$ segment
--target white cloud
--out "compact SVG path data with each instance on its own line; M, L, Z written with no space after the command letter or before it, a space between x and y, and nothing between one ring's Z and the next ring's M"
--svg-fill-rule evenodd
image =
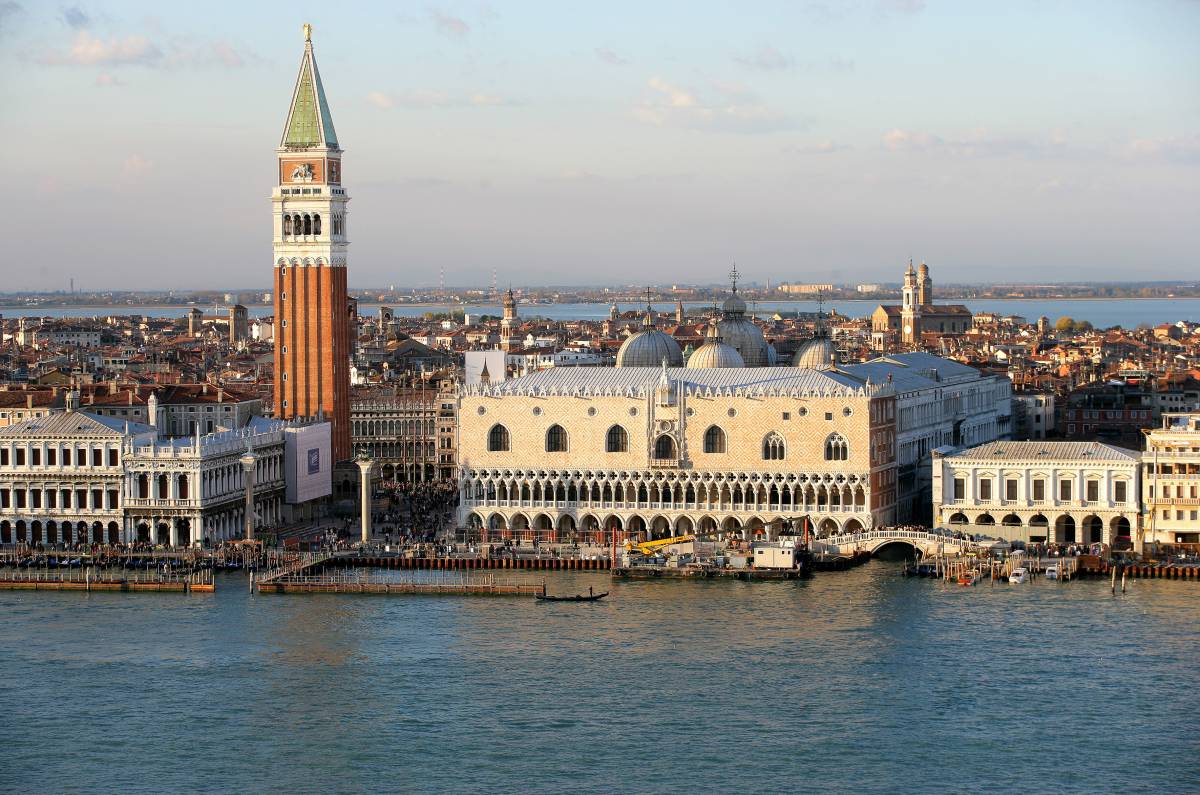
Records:
M121 66L139 66L171 68L217 66L240 68L255 56L224 39L200 40L177 38L164 48L142 35L132 35L103 39L85 30L77 32L68 50L49 51L36 60L48 65L117 67Z
M460 39L466 36L471 29L469 24L462 18L442 11L438 9L429 9L428 15L435 29L439 34L452 38Z
M74 29L81 29L90 27L92 23L92 19L83 9L78 6L68 6L61 9L61 18L64 24Z
M110 66L139 64L146 65L160 62L163 57L162 51L147 38L139 35L132 35L120 38L101 39L86 31L80 31L76 35L69 49L65 51L52 51L39 59L42 63L54 65L74 65L81 66L104 65Z
M778 71L792 68L795 64L794 58L784 54L774 47L769 45L764 45L752 53L735 56L734 60L743 65L748 67L765 71Z
M878 0L877 4L880 11L884 13L902 15L915 15L920 13L925 9L926 5L925 0Z
M150 161L138 154L134 153L125 159L122 164L121 171L121 175L123 179L130 182L138 180L149 174L153 170L154 164Z
M382 92L378 91L372 91L367 94L366 98L369 103L383 109L388 109L394 107L395 103L393 98Z
M22 6L14 0L4 0L0 5L0 38L11 29L11 21L15 20L24 10Z
M1190 163L1200 162L1200 134L1189 136L1173 136L1157 138L1141 138L1132 140L1126 147L1126 154L1136 157L1145 158L1157 158L1175 162Z
M110 73L101 73L96 76L95 85L99 87L113 87L125 85L125 83Z
M646 83L652 92L634 108L635 118L656 126L671 127L718 132L766 133L799 127L798 120L767 107L750 89L739 84L716 82L711 83L702 95L694 90L678 87L656 76Z
M803 154L826 155L853 148L847 144L838 143L830 139L824 139L806 143L798 144L788 147L785 151L796 154Z
M366 96L367 101L378 108L387 109L399 107L409 109L428 109L478 107L493 107L517 104L511 100L500 96L481 92L459 96L436 90L424 89L417 89L411 91L395 94L391 94L380 91L371 91Z
M611 65L624 65L628 64L628 60L624 58L611 49L603 48L596 48L594 52L600 60Z
M1035 158L1066 155L1070 150L1063 134L1057 132L1047 136L1016 135L1012 134L1000 135L981 129L952 137L938 135L925 131L894 128L883 135L882 145L885 149L895 152L922 152L943 154L958 157L1018 157Z

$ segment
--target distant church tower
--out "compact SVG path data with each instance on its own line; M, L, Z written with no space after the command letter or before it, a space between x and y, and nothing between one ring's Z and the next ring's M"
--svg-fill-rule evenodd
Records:
M933 303L933 291L932 282L927 264L922 262L918 268L917 274L918 292L918 299L917 304L922 307L929 306Z
M335 461L346 461L351 455L349 404L351 341L349 336L346 264L348 243L346 235L347 196L342 184L340 148L315 60L311 39L311 25L304 25L304 50L281 143L277 150L278 184L272 193L273 219L275 343L275 413L280 419L321 415L332 423L332 453Z
M501 349L507 352L512 350L514 346L514 329L517 320L516 303L511 287L506 292L503 304L503 314L501 322Z
M907 344L914 344L920 340L921 305L916 273L910 260L908 267L904 275L904 284L902 292L901 323L901 342Z

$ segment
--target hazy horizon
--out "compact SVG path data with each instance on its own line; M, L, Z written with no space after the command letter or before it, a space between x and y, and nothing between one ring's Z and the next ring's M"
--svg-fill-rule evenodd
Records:
M1195 273L1200 197L1200 3L1178 0L1065 4L864 0L852 3L656 4L448 3L331 7L319 3L170 5L128 2L42 4L0 1L6 170L12 183L2 207L12 239L6 291L64 289L72 276L78 291L200 289L236 282L269 284L274 160L302 48L301 23L313 23L316 55L344 156L350 207L349 281L354 288L435 286L444 268L446 285L500 285L589 284L602 272L616 283L719 284L734 260L749 282L897 282L909 257L929 263L936 284L1013 283L1176 281Z

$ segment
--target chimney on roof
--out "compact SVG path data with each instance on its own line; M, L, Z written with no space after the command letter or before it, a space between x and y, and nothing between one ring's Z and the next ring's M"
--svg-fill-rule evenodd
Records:
M224 392L223 388L218 388L217 396L218 402L223 402Z
M32 393L27 393L27 408L32 410L33 406L33 397Z
M202 395L207 395L208 393L208 386L207 382L203 382L205 383L202 383Z
M80 396L78 390L72 389L66 393L65 409L69 412L78 410ZM32 407L32 396L30 396L30 404Z
M109 395L116 395L118 391L117 382L115 378L109 383Z

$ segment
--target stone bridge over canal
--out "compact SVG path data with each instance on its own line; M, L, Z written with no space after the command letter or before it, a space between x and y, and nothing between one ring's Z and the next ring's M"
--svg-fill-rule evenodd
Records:
M812 540L813 551L848 555L858 551L868 551L874 554L889 545L897 544L909 547L921 557L940 555L953 556L986 549L988 544L955 537L947 534L919 529L879 528L856 533L835 535Z

